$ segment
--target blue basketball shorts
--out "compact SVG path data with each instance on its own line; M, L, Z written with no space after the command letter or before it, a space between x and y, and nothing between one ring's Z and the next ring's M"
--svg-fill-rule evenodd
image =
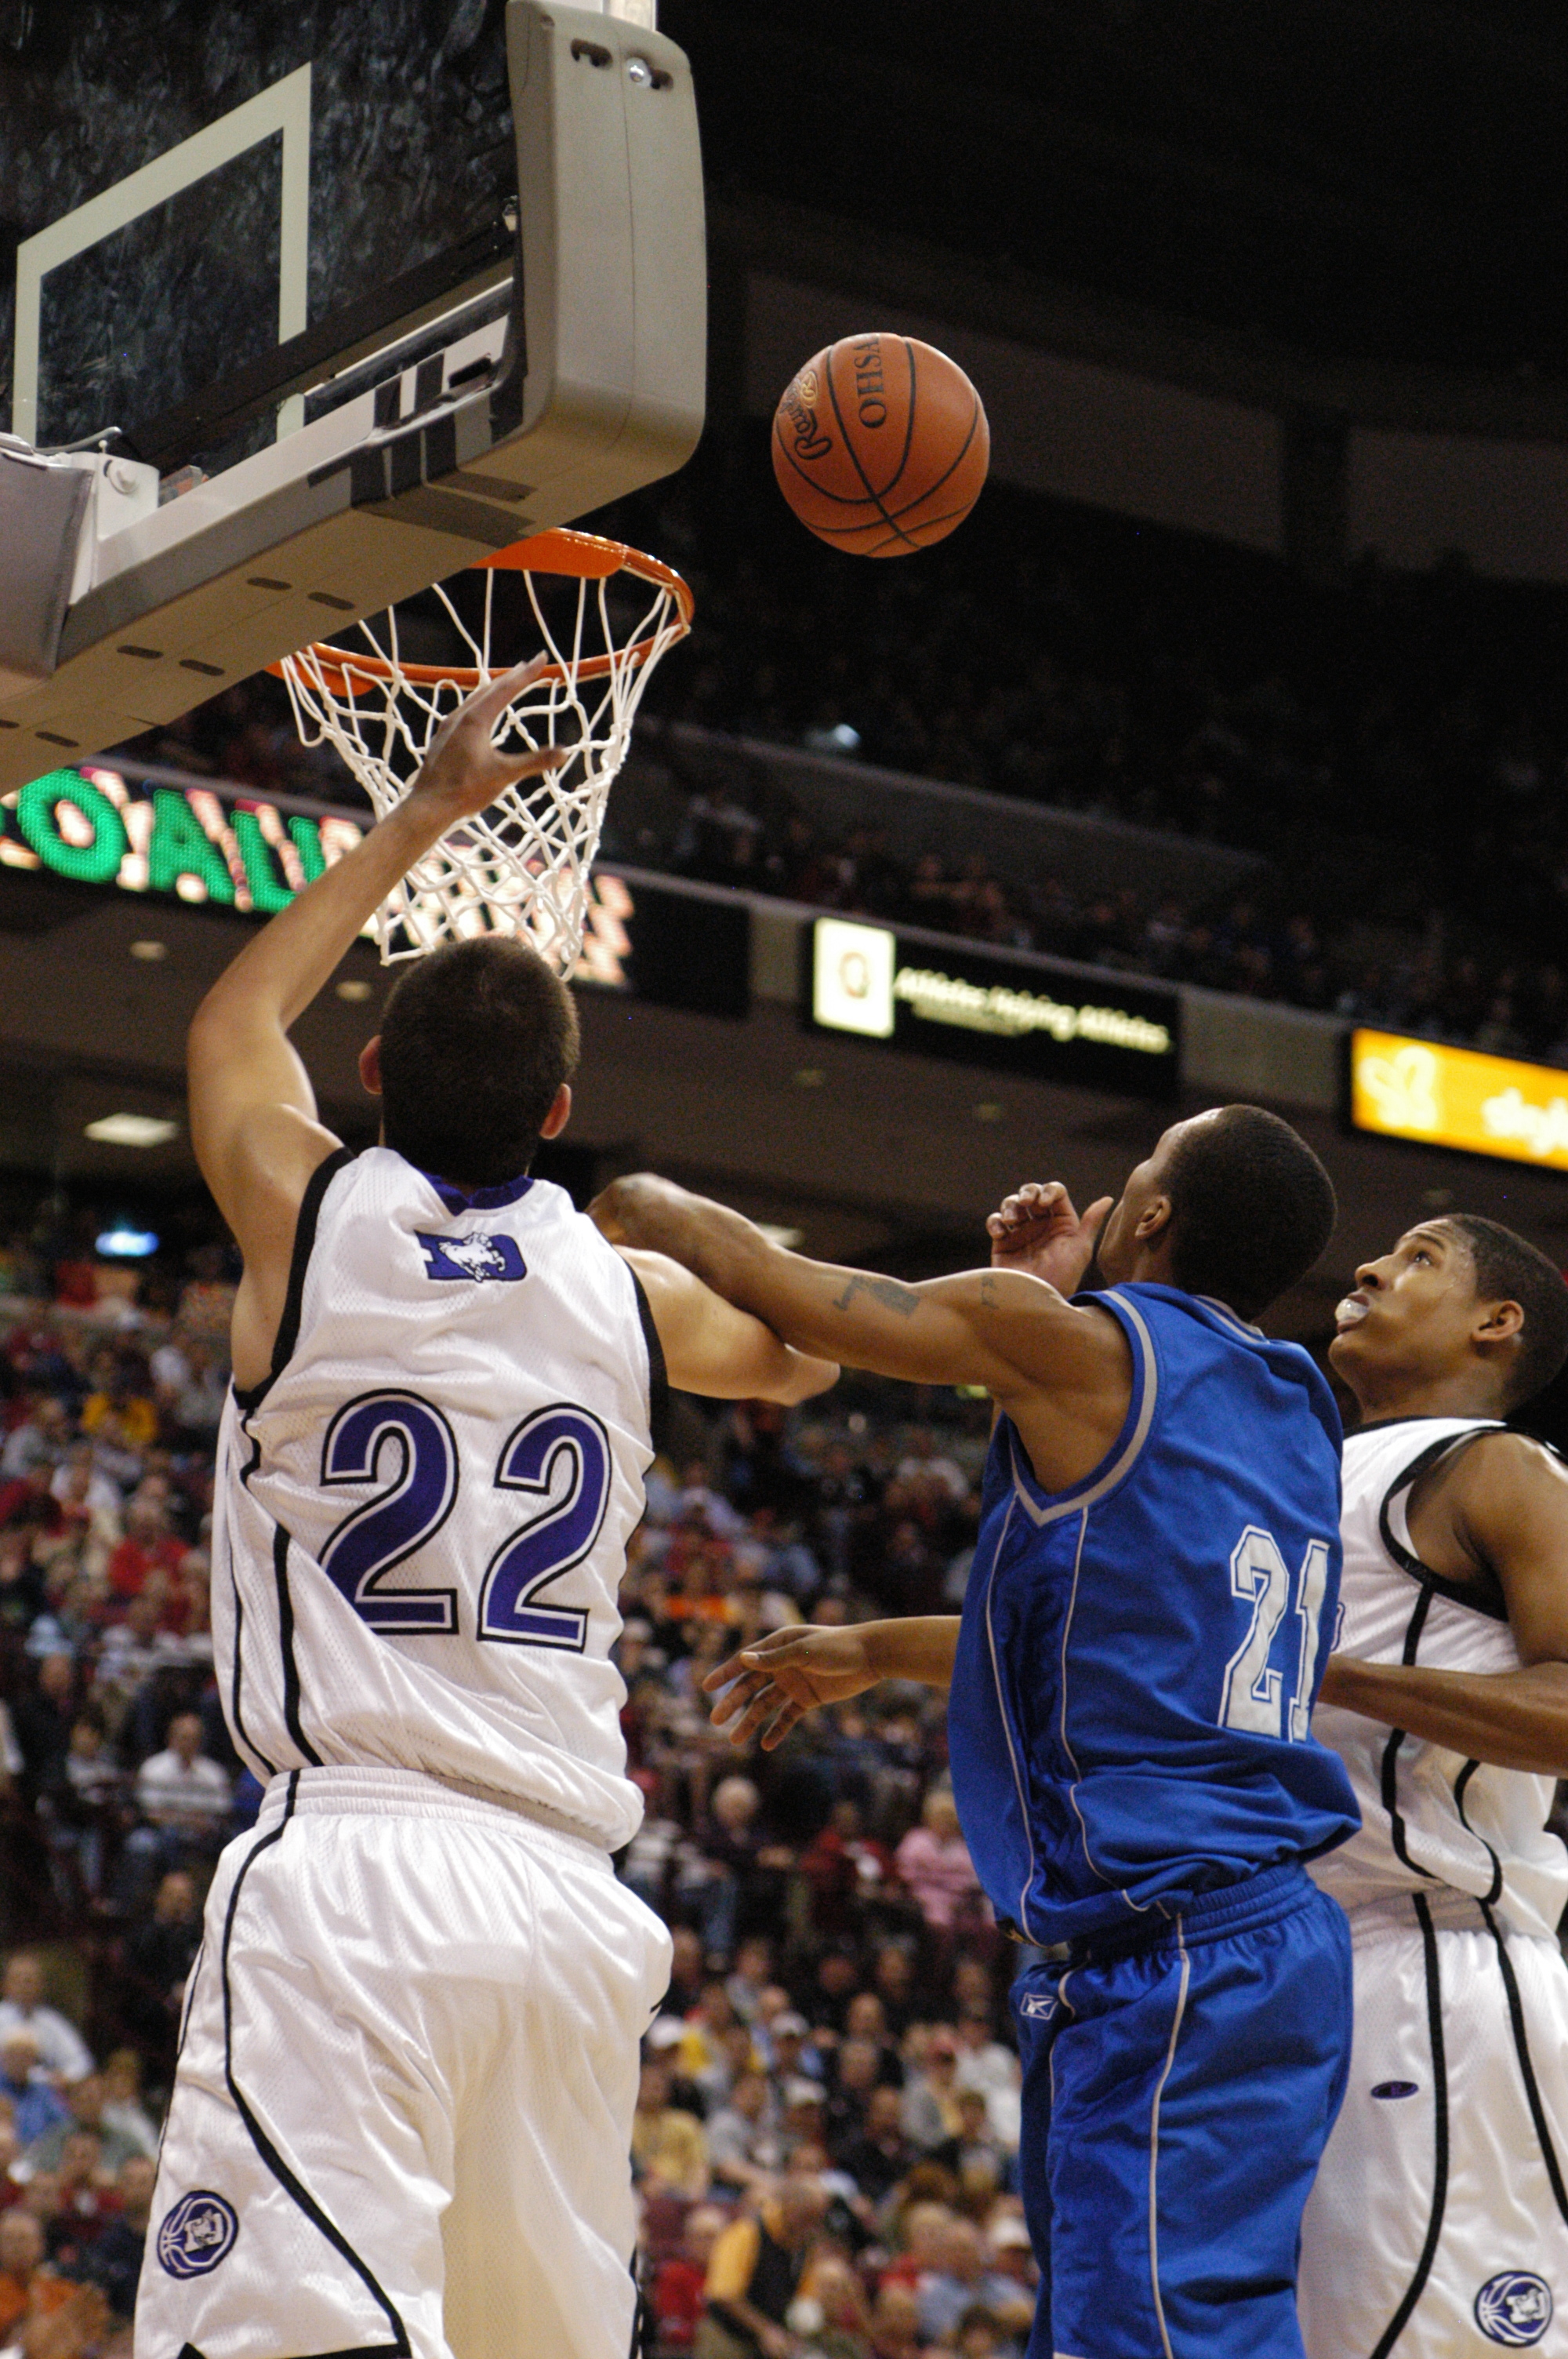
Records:
M1012 1986L1023 2076L1020 2183L1043 2284L1027 2359L1303 2359L1295 2285L1303 2211L1346 2088L1352 2017L1350 1940L1345 1914L1293 1863L1206 1896L1152 1931L1095 1946L1080 1964L1032 1967Z

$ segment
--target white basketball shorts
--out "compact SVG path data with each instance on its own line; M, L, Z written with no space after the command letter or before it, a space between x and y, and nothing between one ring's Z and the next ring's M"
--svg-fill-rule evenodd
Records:
M312 1769L274 1779L255 1829L224 1851L209 1897L158 2174L135 2319L135 2359L313 2359L315 2354L406 2354L408 2359L628 2359L635 2317L630 2143L642 2038L668 1981L669 1935L590 1843L405 1771Z
M1493 1913L1459 1895L1444 1891L1352 1910L1355 2018L1349 2087L1303 2218L1300 2309L1308 2359L1484 2359L1502 2349L1533 2349L1544 2359L1568 2359L1568 1969L1554 1941L1506 1932Z

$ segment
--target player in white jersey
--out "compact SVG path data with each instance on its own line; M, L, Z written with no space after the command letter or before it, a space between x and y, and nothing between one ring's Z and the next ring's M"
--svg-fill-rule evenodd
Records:
M235 1385L221 1440L213 1574L216 1658L232 1737L267 1789L256 1828L223 1854L188 2001L136 2314L136 2359L626 2359L635 2316L629 2151L640 2038L665 1987L670 1944L663 1925L615 1879L610 1857L640 1822L620 1731L616 1594L665 1387L793 1402L832 1382L836 1370L795 1353L660 1256L617 1252L527 1165L568 1118L578 1033L570 994L532 951L495 935L453 945L413 967L393 995L361 1071L383 1099L383 1144L354 1157L323 1126L288 1031L409 865L507 782L556 758L503 759L489 733L532 672L524 667L476 695L439 736L407 800L252 940L200 1006L189 1037L190 1119L200 1164L245 1256L232 1332Z
M1365 1265L1337 1313L1332 1364L1357 1397L1364 1420L1344 1449L1342 1620L1312 1728L1349 1767L1364 1819L1360 1832L1312 1871L1348 1911L1354 1945L1355 2027L1349 2086L1303 2221L1300 2305L1310 2359L1476 2359L1500 2346L1568 2355L1568 1973L1555 1935L1568 1896L1568 1852L1544 1827L1556 1779L1568 1774L1568 1469L1501 1420L1552 1377L1568 1353L1568 1287L1545 1257L1498 1223L1457 1214L1415 1227L1383 1258Z

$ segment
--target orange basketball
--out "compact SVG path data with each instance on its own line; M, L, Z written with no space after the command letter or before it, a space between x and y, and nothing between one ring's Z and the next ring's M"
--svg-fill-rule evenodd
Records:
M920 341L890 333L871 332L841 339L816 355L795 375L776 408L772 436L773 462L779 485L795 514L819 538L841 550L875 557L899 556L942 539L968 516L983 486L989 463L989 427L979 396L965 373L943 353Z

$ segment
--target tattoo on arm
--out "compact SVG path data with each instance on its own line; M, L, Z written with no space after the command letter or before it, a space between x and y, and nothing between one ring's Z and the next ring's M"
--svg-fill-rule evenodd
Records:
M865 1293L881 1306L906 1318L913 1316L920 1306L922 1298L916 1289L891 1278L859 1275L853 1277L842 1294L837 1298L835 1307L848 1311L858 1294Z
M997 1308L999 1293L994 1275L988 1273L981 1277L979 1290L980 1302L984 1308Z

